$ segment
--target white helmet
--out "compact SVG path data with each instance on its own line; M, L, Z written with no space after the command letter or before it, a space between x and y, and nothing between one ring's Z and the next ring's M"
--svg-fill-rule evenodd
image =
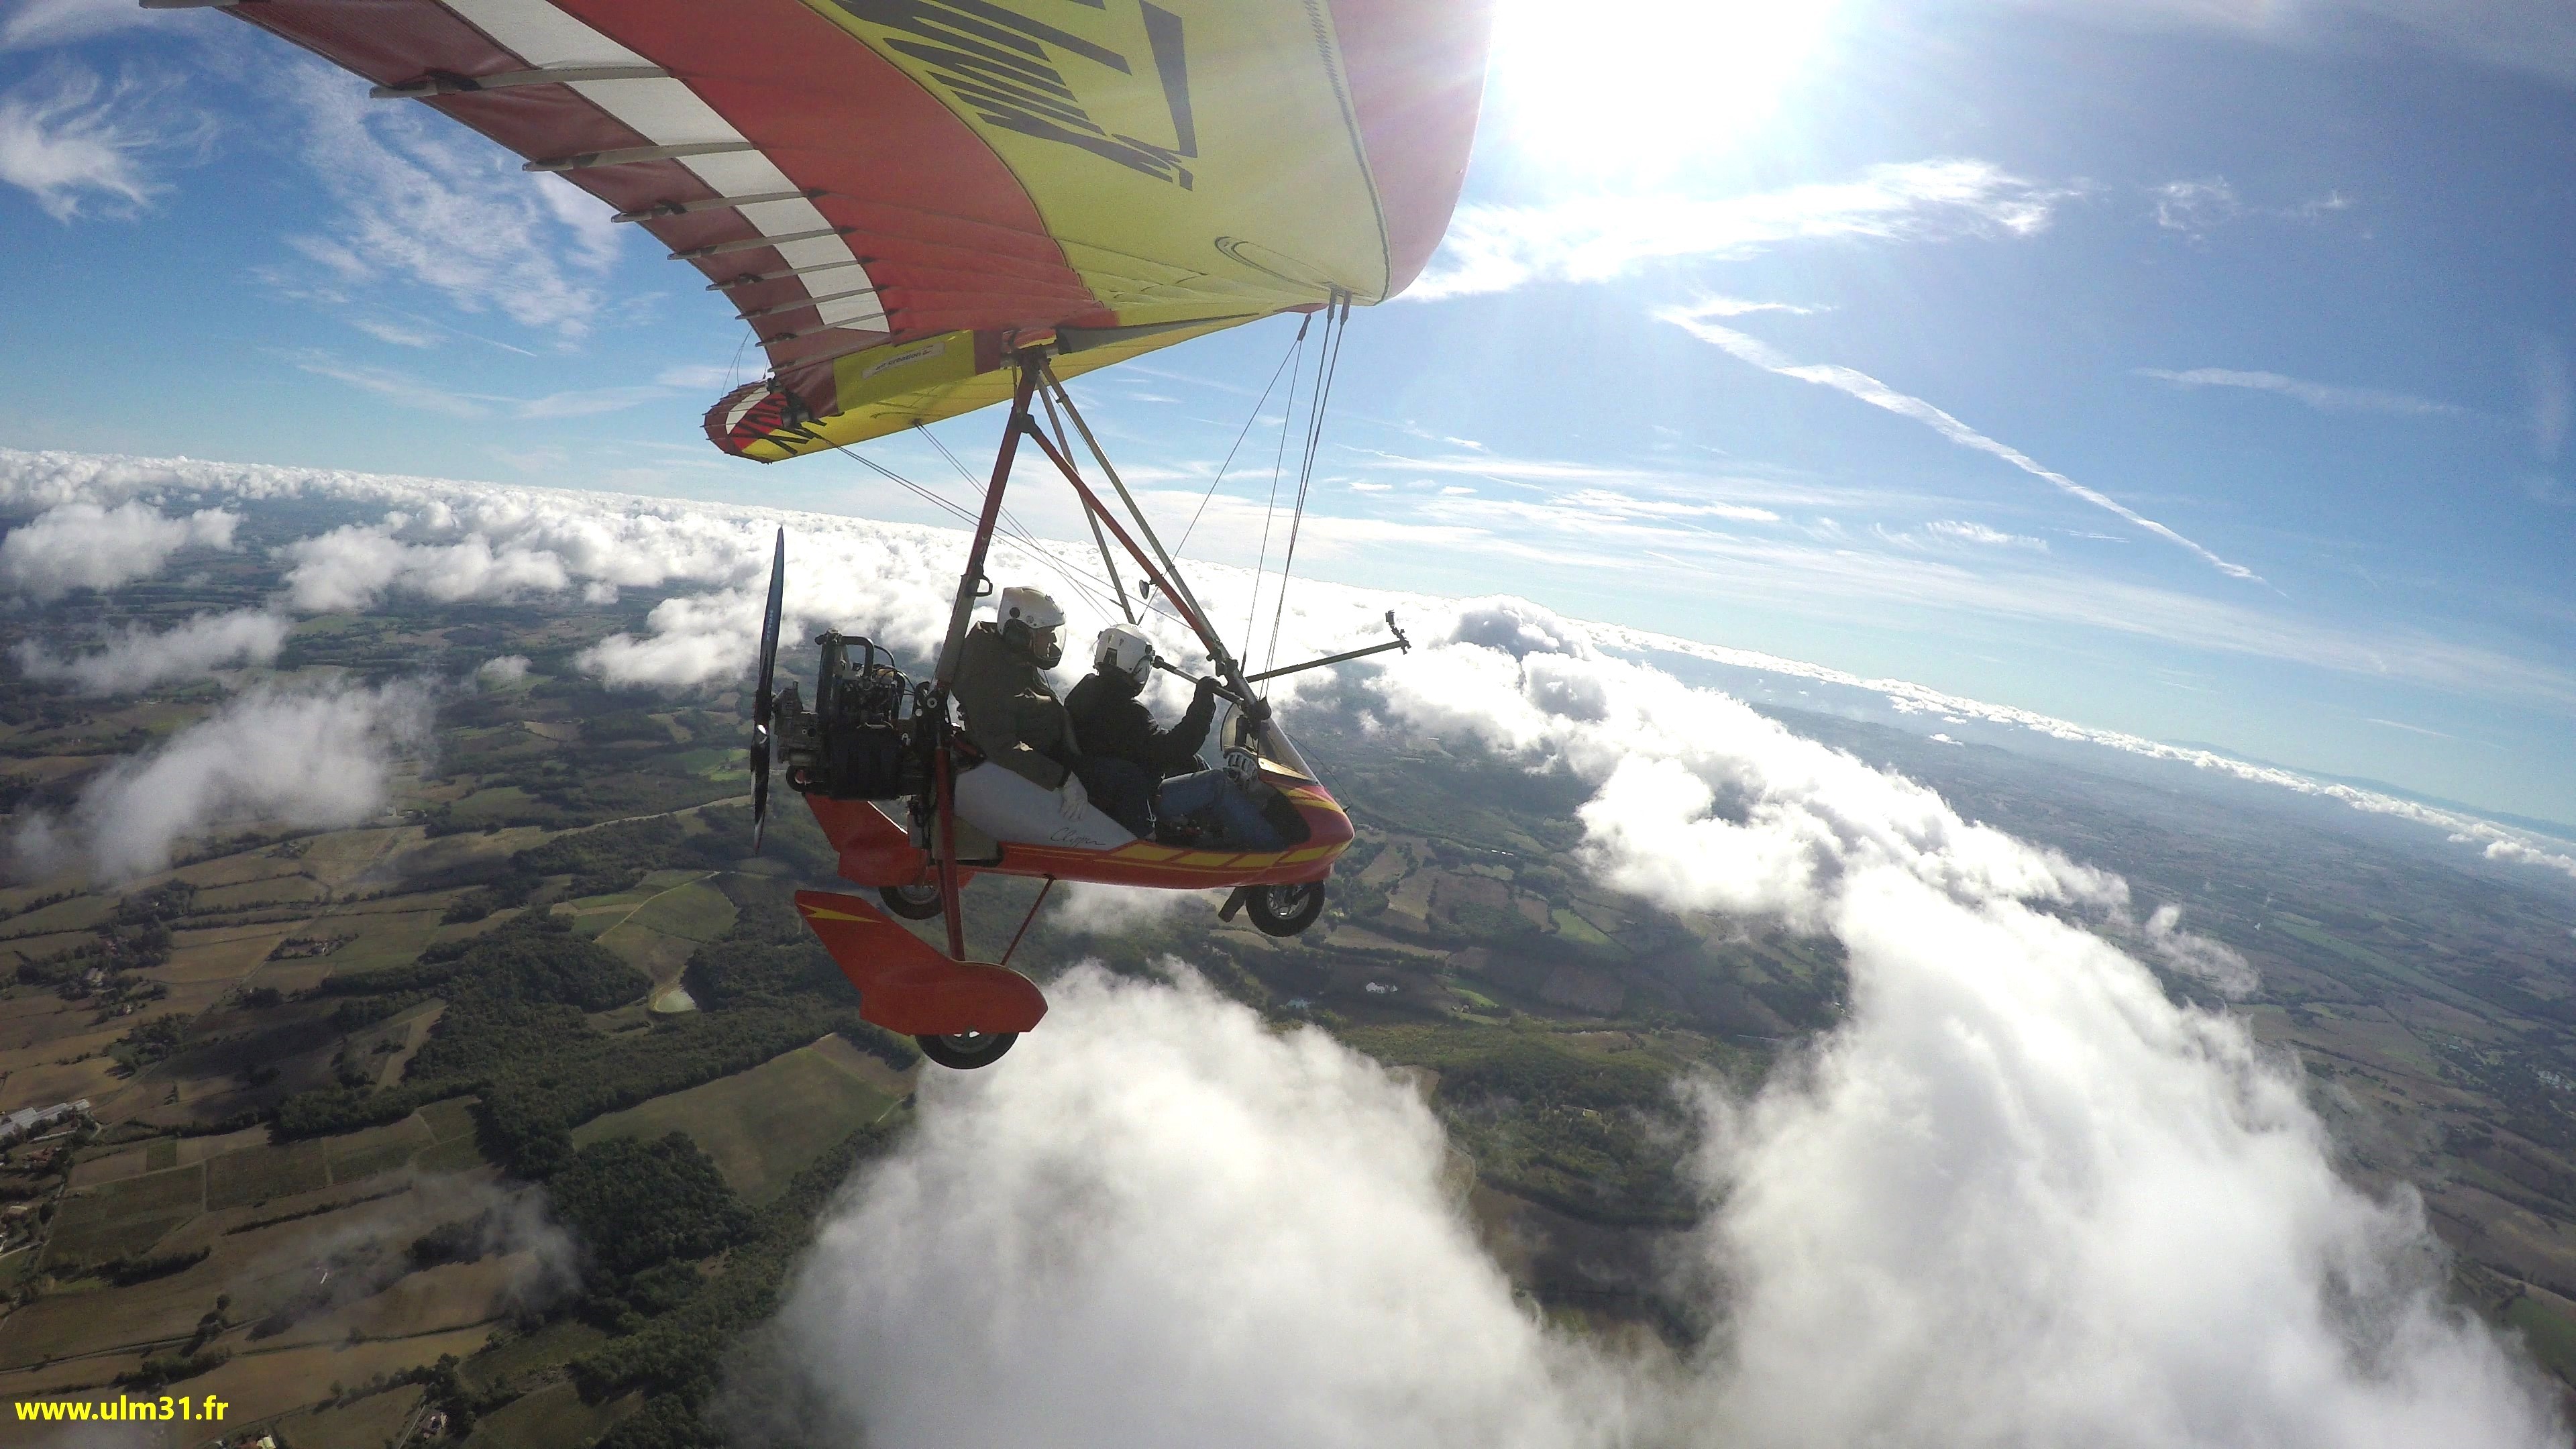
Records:
M1152 642L1141 630L1131 624L1117 623L1102 630L1096 639L1093 658L1096 666L1125 673L1141 687L1149 677L1155 658Z
M1053 668L1062 657L1060 630L1065 618L1062 610L1049 594L1036 588L1017 586L1001 590L995 609L1002 636L1025 649L1041 668Z
M1065 617L1061 608L1051 596L1036 587L1014 586L1000 591L996 612L997 622L1006 624L1015 620L1023 622L1034 631L1061 627Z

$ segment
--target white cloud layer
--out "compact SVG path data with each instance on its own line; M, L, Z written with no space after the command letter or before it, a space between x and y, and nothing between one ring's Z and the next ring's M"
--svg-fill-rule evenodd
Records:
M2289 397L2321 411L2362 411L2414 416L2456 415L2465 411L2459 406L2392 391L2318 383L2271 372L2207 368L2180 370L2141 368L2136 373L2188 388L2219 387L2264 391Z
M109 508L81 500L58 504L0 538L0 588L40 601L56 599L76 588L107 590L158 573L174 553L189 545L230 550L239 515L222 509L203 509L183 518L167 517L152 504L130 500Z
M24 822L15 836L23 869L51 870L73 856L84 858L96 876L113 880L149 874L167 867L179 843L217 828L269 824L318 829L359 825L385 809L388 771L395 760L417 748L428 732L430 700L417 686L397 684L374 689L334 686L305 690L259 689L245 694L143 754L118 762L85 787L68 817Z
M1421 301L1506 290L1544 281L1602 282L1654 261L1736 259L1798 241L1943 239L1969 235L2027 235L2045 229L2056 206L2072 193L2027 181L1981 160L1942 160L1873 166L1846 183L1816 183L1714 201L1667 195L1582 196L1538 206L1467 205L1458 209L1434 262L1404 296Z
M89 508L149 498L235 505L319 497L387 509L387 520L291 561L314 563L313 599L375 597L385 589L414 588L452 600L500 597L561 573L563 590L676 589L650 612L643 632L610 636L578 661L592 675L622 687L688 689L746 679L756 641L773 531L784 522L791 534L786 638L830 626L866 633L920 658L936 648L966 537L952 530L735 506L319 470L0 449L0 508ZM1970 718L2192 766L2417 822L2492 854L2576 875L2576 857L2554 842L2468 815L2244 761L1931 690L1908 681L1856 676L1805 662L1616 625L1555 621L1559 649L1596 646L1643 654L1660 651L1879 693L1895 709ZM2379 676L2394 667L2446 689L2525 689L2554 706L2576 697L2563 681L2513 660L2435 637L2374 634L2363 648L2347 637L2234 608L2216 606L2183 621L2195 646L2249 649ZM1393 607L1417 635L1451 620L1525 617L1529 608L1299 581L1279 657L1310 657L1384 639L1382 613ZM1089 547L997 539L993 570L1059 589L1076 639L1112 619L1106 585L1089 580ZM1892 558L1811 551L1794 555L1795 570L1856 591L1886 580ZM2051 601L2109 628L2174 603L2094 581L2092 598ZM1247 614L1251 570L1200 564L1192 575L1213 614L1230 629ZM1581 480L1604 477L1602 470L1484 458L1403 460L1406 468ZM1606 495L1549 521L1628 511L1660 517L1672 499L1624 500ZM1160 611L1147 620L1174 659L1196 655L1188 636ZM1763 512L1729 505L1679 505L1724 522ZM1654 543L1624 536L1606 540L1633 553Z
M105 638L102 648L59 658L29 639L12 650L22 670L29 678L70 680L85 693L106 695L136 692L166 683L202 677L216 670L246 664L266 665L275 660L291 627L287 620L269 612L244 610L218 614L197 613L186 622L158 634L135 626Z
M1735 357L1776 374L1832 388L1867 403L1928 426L1956 444L1997 457L2071 495L2180 546L2231 577L2261 582L2260 576L2215 554L2204 546L2102 494L2040 464L2022 452L1981 433L1929 402L1897 391L1864 372L1831 364L1798 364L1756 338L1715 324L1688 308L1666 308L1655 314Z

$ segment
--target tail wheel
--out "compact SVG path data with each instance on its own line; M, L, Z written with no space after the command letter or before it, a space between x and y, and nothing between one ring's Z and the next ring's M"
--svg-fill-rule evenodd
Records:
M1244 903L1256 929L1272 937L1292 937L1304 931L1318 919L1326 902L1324 884L1319 881L1299 884L1253 887Z
M913 1039L925 1056L935 1064L954 1070L970 1070L991 1064L1006 1054L1017 1039L1017 1033L968 1033L917 1036Z
M944 905L938 884L934 881L904 885L879 887L878 893L885 907L895 915L914 920L926 920L942 916Z

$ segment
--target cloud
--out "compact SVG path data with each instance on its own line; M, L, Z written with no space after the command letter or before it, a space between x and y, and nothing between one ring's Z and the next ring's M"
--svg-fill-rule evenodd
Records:
M441 339L437 330L418 325L376 318L359 317L350 319L350 325L367 334L390 344L422 349L439 346Z
M677 364L664 368L655 378L656 383L664 387L696 391L724 390L741 379L735 369L706 364Z
M408 408L462 418L480 418L496 415L535 420L591 416L619 411L670 397L674 389L666 385L634 385L565 391L530 399L456 391L400 370L346 361L322 349L301 349L280 353L299 369L358 388ZM436 338L429 332L360 318L351 324L389 341L424 347L434 345Z
M28 190L47 214L61 223L76 219L86 203L98 205L107 216L133 216L166 188L148 177L141 163L142 154L183 142L190 131L203 135L202 120L175 131L143 118L153 89L129 78L109 87L95 71L75 65L53 65L0 93L0 181ZM27 18L13 17L12 27Z
M2136 374L2166 381L2188 388L2225 387L2271 392L2287 396L2321 411L2365 411L2417 416L2462 414L2465 410L2456 405L2385 390L2323 384L2265 371L2242 371L2218 368L2200 368L2179 371L2155 368L2136 368Z
M2175 543L2231 577L2263 582L2253 571L2223 559L2200 544L2104 495L2040 465L2028 456L1973 429L1931 403L1898 392L1863 372L1830 364L1800 365L1751 336L1712 324L1687 308L1666 308L1654 314L1744 361L1774 373L1836 389L1869 404L1925 424L1956 444L1993 455L2079 499L2117 515L2132 524Z
M288 239L309 261L345 284L400 279L436 290L464 312L498 311L524 326L574 340L588 333L607 303L598 281L616 261L621 239L598 203L554 175L522 174L514 157L480 137L462 134L429 112L370 103L358 81L317 64L299 62L287 72L286 89L304 113L304 154L340 207L326 232Z
M1924 531L1938 539L1986 546L2019 548L2045 551L2048 545L2044 539L2004 532L1980 523L1956 520L1937 520L1924 525Z
M2536 454L2545 461L2553 461L2559 456L2569 433L2571 415L2576 415L2576 386L2572 386L2566 353L2554 341L2536 341L2526 354L2524 371L2530 399L2527 417Z
M790 1437L879 1444L1232 1445L1578 1445L1585 1423L1550 1388L1556 1371L1582 1362L1538 1330L1440 1193L1441 1131L1413 1091L1311 1028L1280 1035L1186 976L1176 989L1123 983L1086 968L1056 982L1046 1029L1022 1042L1007 1072L926 1077L919 1126L823 1231L781 1317L820 1422L776 1422L808 1403L729 1402L735 1442Z
M51 508L0 538L0 587L39 601L50 601L76 588L106 590L157 573L174 553L188 545L230 550L239 515L220 509L201 510L184 519L169 518L147 503L128 501L110 510L88 502L70 502Z
M150 25L163 20L124 0L18 0L13 11L0 24L0 52L68 44L125 29Z
M133 693L164 683L202 677L217 669L243 664L267 665L275 660L291 627L284 618L262 611L239 611L222 614L196 614L186 622L158 634L132 627L106 639L99 650L57 659L32 640L23 641L11 651L29 678L69 680L87 694Z
M571 579L561 559L550 553L514 545L497 549L479 534L453 544L409 544L399 541L388 528L351 525L284 545L278 552L292 563L284 578L293 608L310 613L365 609L386 592L410 592L437 602L476 600L508 601L529 593L554 593L566 589Z
M521 681L528 675L532 661L524 655L495 656L485 661L477 670L477 677L488 684L507 685Z
M1118 934L1171 916L1185 909L1206 910L1222 903L1225 892L1199 892L1139 888L1080 882L1065 882L1052 893L1056 904L1048 919L1057 927L1078 934Z
M66 818L33 820L19 827L16 840L22 863L44 867L76 851L102 879L124 879L165 869L179 843L221 826L279 824L312 829L346 828L373 818L386 807L388 773L394 760L415 750L427 734L431 701L416 685L396 684L373 689L334 685L312 690L256 689L141 755L120 761L88 784Z
M2079 741L2146 758L2170 761L2245 782L2333 800L2367 813L2404 819L2447 833L2454 843L2479 845L2488 857L2538 864L2576 877L2576 858L2535 843L2536 837L2474 816L2344 784L2317 780L2276 766L2261 765L2205 749L2180 746L2081 724L2008 705L1999 705L1942 692L1909 681L1864 677L1800 661L1613 625L1591 624L1588 632L1599 646L1639 654L1671 653L1735 667L1874 693L1899 714L1975 719L2070 741Z
M2024 8L2055 10L2095 22L2214 28L2286 46L2346 50L2385 65L2391 30L2422 45L2504 69L2539 75L2563 84L2576 84L2576 14L2552 0L2320 0L2295 6L2269 0L2011 0Z
M1689 308L1695 315L1728 317L1765 313L1779 313L1791 315L1813 315L1823 309L1779 302L1759 301L1704 294L1691 303Z
M1654 261L1739 259L1789 242L1825 240L1939 240L1970 235L2028 235L2046 228L2056 207L2074 193L2033 184L1980 160L1943 160L1873 166L1850 182L1812 184L1712 201L1667 195L1579 197L1544 206L1461 206L1432 265L1405 295L1418 301L1503 291L1542 281L1602 282Z
M2176 181L2153 188L2155 221L2160 228L2182 232L2198 240L2215 227L2245 214L2233 186L2222 177L2204 180Z
M2170 967L2204 981L2231 998L2249 996L2259 983L2259 976L2241 954L2223 943L2180 930L2181 906L2169 902L2153 911L2141 929L2141 938L2151 952Z

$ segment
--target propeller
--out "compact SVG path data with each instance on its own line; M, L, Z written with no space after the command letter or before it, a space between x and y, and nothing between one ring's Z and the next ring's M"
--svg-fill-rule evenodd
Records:
M758 854L764 837L771 761L774 695L773 686L782 618L785 557L784 527L779 528L762 626L756 690L753 703L753 740L749 764L753 780L754 850Z

